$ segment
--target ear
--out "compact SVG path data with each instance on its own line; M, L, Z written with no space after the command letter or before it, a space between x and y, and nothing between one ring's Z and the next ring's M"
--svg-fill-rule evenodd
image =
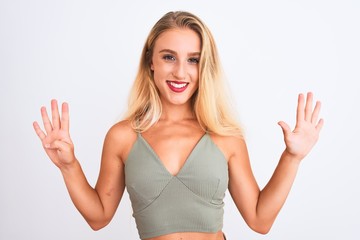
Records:
M150 68L153 72L154 71L154 67L152 61L150 64Z

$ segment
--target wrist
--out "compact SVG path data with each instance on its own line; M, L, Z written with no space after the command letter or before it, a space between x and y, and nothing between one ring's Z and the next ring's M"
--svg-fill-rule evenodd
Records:
M75 157L73 160L67 163L64 163L59 166L58 166L60 170L63 175L66 174L70 173L74 171L80 167L80 165L77 159Z
M288 151L288 149L285 149L282 155L282 159L284 159L295 164L295 165L299 165L301 162L301 160L305 157L300 155L294 154Z

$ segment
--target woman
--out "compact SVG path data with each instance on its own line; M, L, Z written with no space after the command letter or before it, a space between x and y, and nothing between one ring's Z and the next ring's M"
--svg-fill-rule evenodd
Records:
M318 120L320 101L313 107L313 93L307 93L306 101L303 94L299 94L295 129L291 131L289 126L283 122L278 122L282 129L286 146L273 175L264 189L260 190L252 173L245 141L240 128L231 111L226 96L217 52L214 40L209 30L199 18L187 12L168 12L155 24L148 37L143 50L139 68L130 97L128 112L124 120L116 124L108 131L104 143L99 177L95 189L89 185L79 163L74 154L74 147L69 134L69 111L67 103L63 103L60 117L56 99L51 102L52 121L49 118L46 109L42 106L41 111L45 133L35 121L34 128L41 141L48 156L61 171L72 201L88 223L95 230L101 229L110 222L121 200L125 187L129 193L140 238L150 240L194 239L201 240L220 240L225 239L222 229L223 223L223 204L224 192L228 189L240 213L250 228L257 232L264 234L269 231L289 192L301 161L309 152L316 142L323 124L323 119Z

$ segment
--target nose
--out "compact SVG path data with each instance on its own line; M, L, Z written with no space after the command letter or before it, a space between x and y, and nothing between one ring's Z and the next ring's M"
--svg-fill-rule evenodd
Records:
M175 65L173 71L173 75L176 79L180 80L184 80L186 78L186 74L187 70L186 67L186 63L185 63L182 61L178 61Z

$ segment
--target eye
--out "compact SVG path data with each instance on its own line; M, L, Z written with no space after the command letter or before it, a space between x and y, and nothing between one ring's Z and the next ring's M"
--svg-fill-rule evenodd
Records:
M192 64L198 64L199 62L199 58L194 58L196 57L188 59L188 62Z
M171 62L176 60L176 59L173 55L167 54L162 57L165 61L171 61Z

